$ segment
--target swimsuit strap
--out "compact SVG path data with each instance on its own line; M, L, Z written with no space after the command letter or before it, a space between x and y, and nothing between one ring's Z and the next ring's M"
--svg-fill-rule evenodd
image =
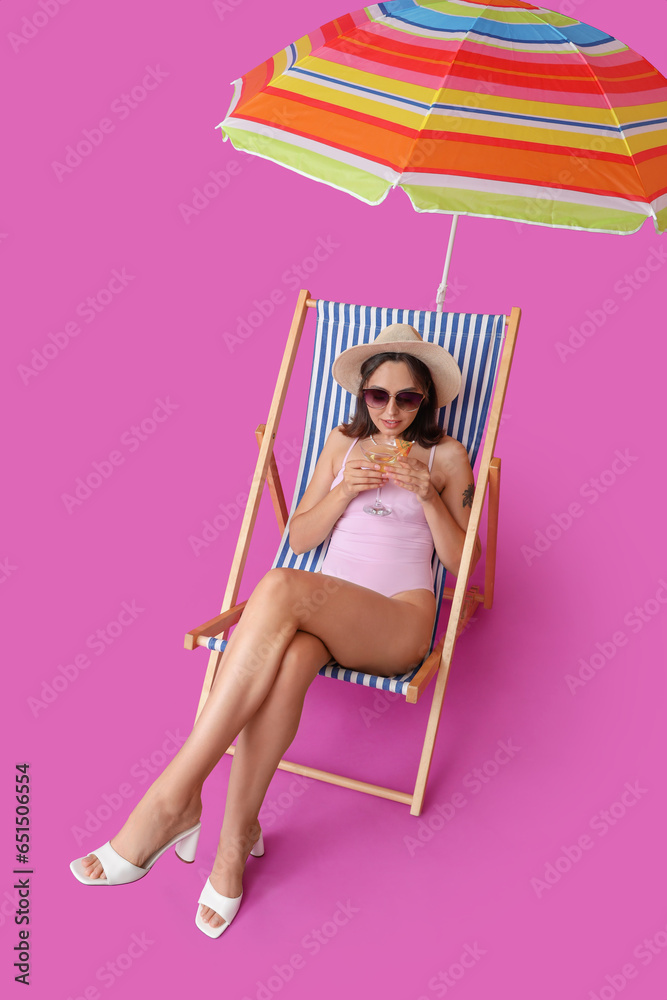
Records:
M346 453L344 459L343 463L339 472L339 474L344 470L348 457L351 451L357 442L358 442L359 438L354 439L350 447Z
M434 457L434 456L436 445L434 445L431 449L428 466L429 471L431 470Z

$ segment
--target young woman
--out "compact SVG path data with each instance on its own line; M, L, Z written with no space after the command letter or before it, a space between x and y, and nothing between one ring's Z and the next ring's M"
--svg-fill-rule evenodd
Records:
M287 568L270 570L257 585L231 637L207 701L188 739L138 804L113 840L70 866L78 880L89 885L123 884L140 879L171 845L182 859L192 862L199 834L202 784L237 735L223 822L215 864L198 903L196 925L210 937L217 937L229 926L241 903L243 874L248 855L264 853L258 814L272 776L296 734L307 689L321 667L332 658L343 666L387 676L405 672L422 661L428 649L436 609L431 566L433 546L447 570L457 575L475 486L465 447L437 428L436 411L457 396L462 378L453 357L441 347L424 342L413 327L395 323L381 332L372 344L348 348L335 361L331 372L341 386L357 396L357 411L350 423L331 430L310 482L290 522L290 545L297 554L318 546L331 532L328 550L319 573ZM413 443L409 453L384 471L362 454L361 445L379 446L397 437ZM391 516L373 516L362 510L380 485L383 503L391 507Z

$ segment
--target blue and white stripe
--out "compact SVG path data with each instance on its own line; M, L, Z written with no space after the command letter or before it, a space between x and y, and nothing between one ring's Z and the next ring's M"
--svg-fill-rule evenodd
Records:
M411 0L391 0L374 6L386 23L394 27L412 32L422 37L439 38L446 37L452 40L466 39L484 44L490 40L494 45L516 51L571 51L572 46L587 49L588 54L600 54L624 50L628 47L612 36L587 24L570 19L544 8L527 9L507 8L512 14L522 13L524 23L485 17L479 13L479 5L472 6L470 16L456 14L422 6ZM494 7L494 13L503 9ZM558 25L551 22L558 19Z

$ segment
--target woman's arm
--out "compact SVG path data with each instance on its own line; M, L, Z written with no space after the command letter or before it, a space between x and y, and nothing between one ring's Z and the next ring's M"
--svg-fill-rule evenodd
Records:
M426 519L432 534L438 557L448 571L458 576L467 528L469 522L474 491L474 480L466 449L460 442L450 439L442 452L442 469L445 476L445 485L439 494L431 481L427 466L420 462L407 459L402 460L401 465L413 466L412 473L402 473L402 484L416 493L423 506ZM477 536L471 566L472 570L481 556L481 544Z
M332 490L331 485L335 477L334 461L342 465L343 456L351 442L338 428L334 428L326 440L307 488L290 521L289 534L291 548L297 555L308 551L321 543L327 536L352 499L363 489L370 489L383 483L380 471L361 467L369 464L367 459L347 460L343 480Z
M446 569L455 575L459 575L461 558L472 507L475 484L465 445L450 439L443 455L445 485L439 495L434 487L431 495L424 503L425 516L433 535L437 554ZM476 536L471 565L471 572L481 555L481 542Z

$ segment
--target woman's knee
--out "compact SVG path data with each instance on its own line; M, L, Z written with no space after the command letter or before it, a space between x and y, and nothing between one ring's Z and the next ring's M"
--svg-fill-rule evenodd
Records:
M302 688L308 687L312 680L319 670L329 659L331 654L328 649L320 639L309 633L297 630L282 659L277 678L282 682Z
M261 579L254 590L266 598L273 601L287 599L295 602L299 597L303 583L302 579L304 571L283 567L270 569Z
M280 606L285 614L286 619L303 624L309 620L314 612L321 608L340 585L335 579L304 570L282 567L269 570L260 581L256 588L256 592L273 607Z

